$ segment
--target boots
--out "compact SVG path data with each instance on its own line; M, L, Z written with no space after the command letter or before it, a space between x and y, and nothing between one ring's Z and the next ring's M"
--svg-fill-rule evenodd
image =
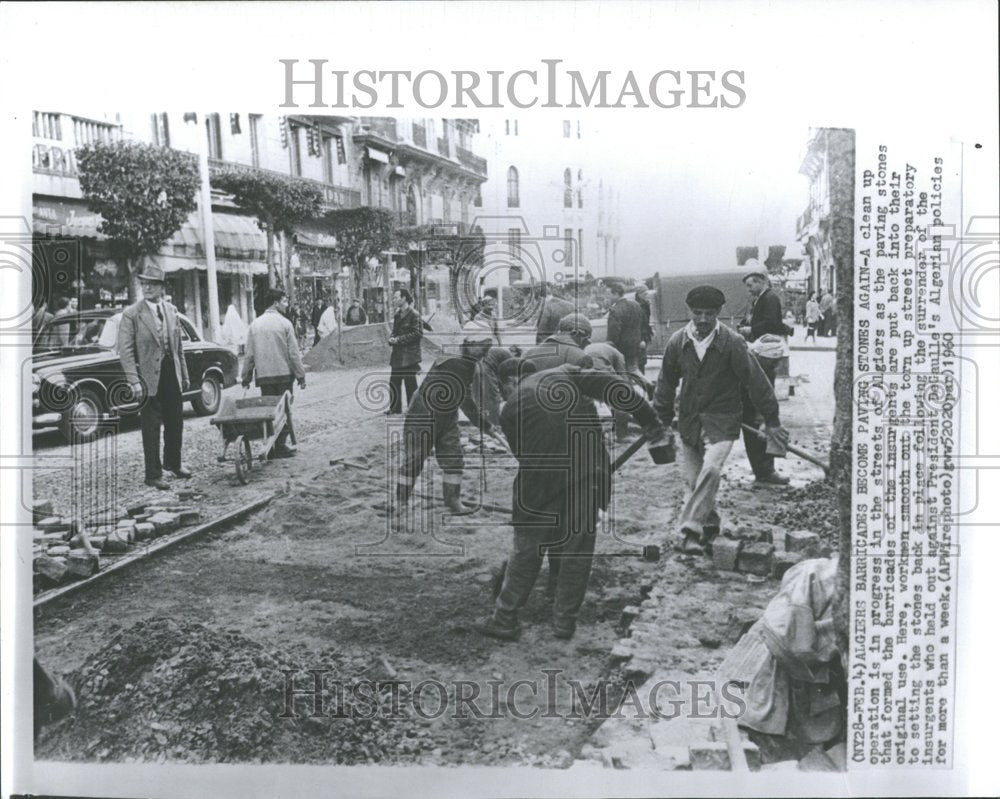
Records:
M475 630L482 635L508 641L515 640L519 637L521 630L515 613L507 617L498 618L498 614L495 612L489 616L477 622L474 626Z
M475 512L475 509L467 506L462 503L460 498L461 490L461 485L449 483L443 483L443 497L444 503L448 511L453 515L468 515Z

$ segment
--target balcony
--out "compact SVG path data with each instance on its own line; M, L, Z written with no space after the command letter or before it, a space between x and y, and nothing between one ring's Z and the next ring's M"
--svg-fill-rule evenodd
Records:
M357 208L361 206L361 195L359 191L307 178L293 177L284 173L244 164L209 158L209 166L211 174L230 169L247 172L271 174L283 178L304 181L316 187L322 193L324 205L331 209Z
M53 112L33 112L32 127L34 142L32 153L33 172L60 177L77 177L77 172L74 151L76 147L97 142L110 143L121 139L121 128L116 124Z
M361 135L369 135L376 136L390 142L396 142L400 141L397 130L397 122L395 118L388 117L386 118L362 118L359 129Z
M487 176L487 160L462 147L456 147L456 153L458 161L464 166L484 176Z

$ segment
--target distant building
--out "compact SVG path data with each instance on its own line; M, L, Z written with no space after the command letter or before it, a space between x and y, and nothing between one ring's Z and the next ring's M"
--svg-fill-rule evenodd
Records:
M855 135L853 130L833 128L812 129L800 170L810 181L809 204L797 221L796 235L805 252L804 268L807 274L807 292L820 290L836 292L836 267L853 259L854 194L855 186Z
M491 165L490 176L483 189L479 223L487 240L485 262L491 266L483 275L484 286L581 279L589 272L597 278L617 274L618 214L618 194L602 170L601 150L596 140L597 134L579 120L534 116L503 120L482 121L483 147Z

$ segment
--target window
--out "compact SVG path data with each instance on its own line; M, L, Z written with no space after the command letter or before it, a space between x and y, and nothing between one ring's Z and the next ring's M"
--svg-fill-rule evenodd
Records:
M482 208L482 203L481 186L477 186L476 191L473 202L474 207L478 208Z
M505 135L510 135L511 132L510 127L511 129L510 120L505 120Z
M570 120L563 120L563 138L571 138L572 129Z
M514 135L517 136L518 134L518 120L514 119Z
M564 185L564 208L573 208L572 183L572 173L570 169L566 168L563 175Z
M334 165L333 138L329 136L324 136L322 140L322 154L324 181L329 184L334 184Z
M300 139L300 130L298 126L290 125L288 135L291 175L297 177L301 177L302 173L302 169Z
M521 250L521 230L518 228L508 228L508 250L511 257L519 257Z
M577 120L576 125L576 138L579 139L581 138L581 127L580 122L581 121Z
M445 189L442 193L442 220L447 223L451 221L451 213L452 197L450 192Z
M507 206L510 208L519 208L519 176L518 171L515 166L510 166L507 175Z
M582 269L583 265L583 253L584 249L583 244L583 230L578 228L578 257L579 265Z
M151 115L152 135L153 144L162 147L170 147L168 120L167 113L156 113Z
M208 147L208 157L216 159L222 160L222 147L220 117L218 113L206 114L205 122Z
M569 228L564 230L564 265L568 268L574 268L574 257L573 253L574 239L573 230Z
M257 114L249 114L249 126L251 153L252 165L259 168L261 160L261 148L260 129L262 116Z

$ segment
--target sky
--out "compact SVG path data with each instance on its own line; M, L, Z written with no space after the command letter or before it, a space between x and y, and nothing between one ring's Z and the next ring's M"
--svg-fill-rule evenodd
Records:
M606 115L595 120L605 166L602 174L611 175L614 184L622 187L620 214L619 272L639 277L658 270L680 272L728 270L736 266L736 246L759 246L762 261L769 245L786 245L786 257L797 257L802 251L795 237L796 220L808 203L808 179L797 171L809 136L809 125L784 122L765 126L749 123L721 125L716 117L710 123L652 116L645 119Z

